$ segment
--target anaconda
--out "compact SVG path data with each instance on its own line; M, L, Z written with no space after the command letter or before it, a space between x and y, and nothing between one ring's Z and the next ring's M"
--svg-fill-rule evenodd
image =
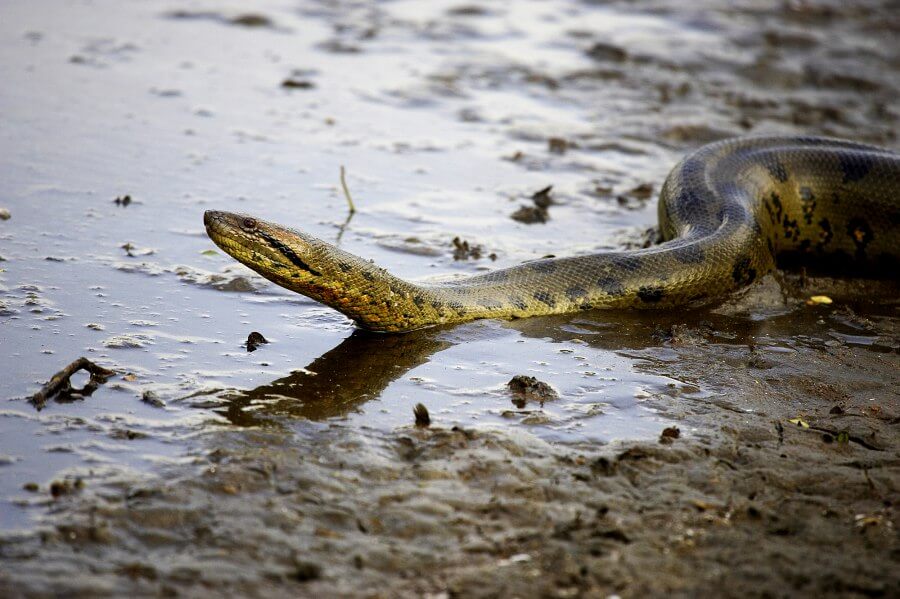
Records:
M727 140L707 145L684 158L670 173L661 190L657 213L662 243L650 248L539 260L449 282L418 284L395 277L377 265L307 234L243 214L209 211L203 217L209 237L224 251L278 285L313 298L345 314L363 328L383 332L401 332L441 324L457 323L482 318L519 318L601 308L656 308L708 302L744 287L774 268L783 259L813 261L853 272L864 269L890 279L900 276L900 155L887 149L836 139L812 137L753 137Z

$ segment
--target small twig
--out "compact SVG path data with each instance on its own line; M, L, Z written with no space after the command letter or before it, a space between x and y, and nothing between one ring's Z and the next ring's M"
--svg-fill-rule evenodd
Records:
M346 182L345 171L345 167L341 164L340 171L340 179L343 191L349 207L349 211L346 219L342 225L340 225L337 237L336 238L335 243L339 245L342 237L347 226L350 222L356 210Z
M41 390L32 396L28 401L39 410L43 408L47 400L59 393L72 390L70 379L72 375L81 370L87 370L90 374L90 381L84 388L94 387L105 382L110 377L116 374L113 370L106 369L92 362L86 358L80 357L54 375L44 386Z
M349 206L349 211L352 216L356 211L355 206L350 193L346 182L345 173L345 167L341 164L340 171L340 179L344 194Z

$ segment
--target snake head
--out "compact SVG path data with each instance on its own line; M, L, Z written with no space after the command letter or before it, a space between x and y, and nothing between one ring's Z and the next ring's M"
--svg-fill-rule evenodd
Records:
M304 293L304 289L297 289L297 285L306 286L314 283L315 279L322 276L323 266L316 267L317 257L320 253L319 247L323 242L305 234L245 214L216 211L205 211L204 222L208 236L223 250L236 259L274 282Z

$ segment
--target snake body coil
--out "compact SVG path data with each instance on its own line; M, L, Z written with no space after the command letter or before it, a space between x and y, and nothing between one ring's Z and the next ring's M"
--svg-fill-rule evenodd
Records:
M319 301L347 315L363 328L390 333L481 318L517 318L599 308L653 308L705 302L752 283L782 260L817 262L848 272L863 270L897 278L900 261L900 155L889 150L835 139L804 137L760 137L729 140L707 145L682 160L667 177L659 200L659 225L664 243L646 249L540 260L447 283L415 284L395 277L370 262L306 234L245 215L208 210L204 218L209 237L227 253L275 283Z

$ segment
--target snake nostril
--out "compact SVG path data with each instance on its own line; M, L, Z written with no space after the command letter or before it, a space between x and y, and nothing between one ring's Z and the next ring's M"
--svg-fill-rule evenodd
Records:
M242 226L246 229L251 230L255 229L257 225L257 221L252 218L245 218L242 222Z

